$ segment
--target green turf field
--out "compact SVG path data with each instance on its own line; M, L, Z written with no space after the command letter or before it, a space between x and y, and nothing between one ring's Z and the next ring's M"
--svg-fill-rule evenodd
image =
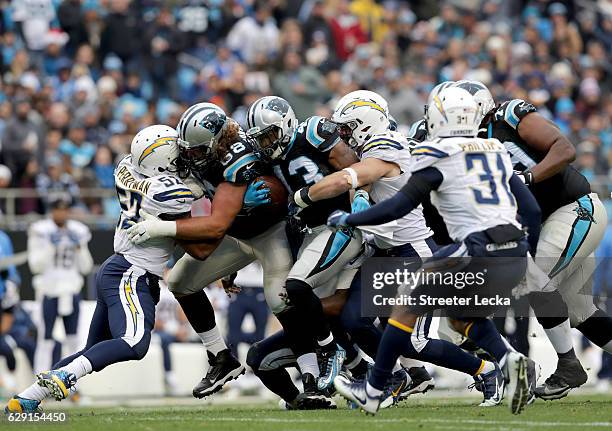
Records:
M5 418L0 424L0 429L39 430L102 430L107 431L156 430L197 431L208 430L218 431L235 430L246 431L311 430L358 431L391 430L488 430L554 430L558 431L575 430L612 430L612 396L594 396L572 396L563 400L547 403L538 401L519 416L511 415L505 405L494 408L479 408L474 405L475 398L459 399L437 399L424 397L407 401L401 407L384 410L374 417L366 416L361 412L341 408L335 411L288 412L279 410L273 406L205 406L104 408L84 407L67 409L68 423L63 425L8 423Z

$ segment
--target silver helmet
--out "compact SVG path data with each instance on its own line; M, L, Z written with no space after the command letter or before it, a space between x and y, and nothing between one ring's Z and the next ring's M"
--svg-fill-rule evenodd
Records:
M454 86L466 90L471 94L478 105L479 109L478 117L480 122L491 110L495 108L495 103L490 91L489 90L486 85L479 81L467 80L456 81Z
M281 97L273 96L267 96L259 99L250 106L247 115L247 137L251 139L253 147L258 155L263 158L269 160L275 160L281 158L284 154L298 125L298 121L293 110L287 101Z
M202 170L207 164L213 160L213 150L214 146L218 141L228 121L228 119L224 111L216 105L211 103L199 103L193 105L184 112L179 121L177 127L178 137L177 141L179 149L179 157L177 161L178 172L181 177L187 177L191 172L195 174Z

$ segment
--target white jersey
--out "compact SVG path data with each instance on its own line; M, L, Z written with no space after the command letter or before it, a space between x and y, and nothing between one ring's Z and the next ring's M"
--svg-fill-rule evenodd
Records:
M398 165L401 172L398 176L381 178L372 183L369 194L371 199L376 203L389 199L398 193L401 188L405 185L411 175L410 170L410 164L411 156L407 139L399 133L391 131L373 136L364 146L360 156L361 160L373 158ZM385 249L423 240L432 236L432 231L426 224L423 214L423 209L420 205L412 211L398 220L376 227L366 227L361 229L373 234L374 243L377 247Z
M116 187L121 208L121 215L115 232L114 243L114 251L123 255L128 262L160 277L175 247L175 240L171 238L156 238L139 245L132 244L129 240L126 229L130 227L130 221L139 221L139 213L140 209L156 217L167 220L171 220L190 214L192 203L194 199L192 192L179 178L168 174L147 178L137 173L133 168L131 162L131 156L127 156L118 165L114 173Z
M442 174L443 180L437 190L431 193L431 200L444 220L451 238L456 241L463 241L469 234L504 224L512 224L521 229L520 225L517 221L517 210L516 201L510 190L509 179L514 174L510 157L505 148L497 139L466 138L458 137L423 142L412 151L413 161L410 171L415 172L431 166Z
M28 233L28 262L33 275L33 286L39 293L53 297L76 294L80 291L83 285L83 276L92 271L93 261L87 245L91 238L91 234L87 226L80 222L73 220L68 220L61 228L51 219L45 219L34 223L30 227Z

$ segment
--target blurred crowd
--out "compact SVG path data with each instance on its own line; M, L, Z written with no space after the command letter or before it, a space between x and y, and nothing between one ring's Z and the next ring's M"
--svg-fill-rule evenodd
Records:
M431 87L443 80L476 79L488 84L498 101L521 97L535 104L544 115L555 121L577 147L577 165L590 180L597 177L602 193L612 184L612 62L612 8L607 1L481 0L416 1L398 0L33 0L0 0L0 141L0 188L16 187L38 189L42 198L20 198L16 208L17 214L44 213L50 190L70 190L77 207L90 214L114 216L118 210L114 199L79 198L78 188L113 188L113 163L128 150L131 138L140 128L157 122L174 126L187 104L209 100L221 106L241 124L249 104L264 94L276 94L289 100L300 120L316 113L327 116L339 96L361 87L377 91L388 99L391 112L405 130L423 114L423 103Z

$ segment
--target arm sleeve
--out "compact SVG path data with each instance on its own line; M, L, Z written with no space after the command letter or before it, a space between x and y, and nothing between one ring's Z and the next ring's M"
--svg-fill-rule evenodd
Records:
M541 225L541 210L535 198L524 183L520 180L516 174L513 174L509 182L511 191L517 200L518 208L518 213L522 223L528 230L528 240L532 255L535 256Z
M390 199L386 200L375 205L365 211L349 215L346 222L351 226L368 225L377 225L386 223L402 217L412 211L432 190L436 190L442 182L443 178L441 173L434 167L429 167L413 174L408 181L396 195Z

